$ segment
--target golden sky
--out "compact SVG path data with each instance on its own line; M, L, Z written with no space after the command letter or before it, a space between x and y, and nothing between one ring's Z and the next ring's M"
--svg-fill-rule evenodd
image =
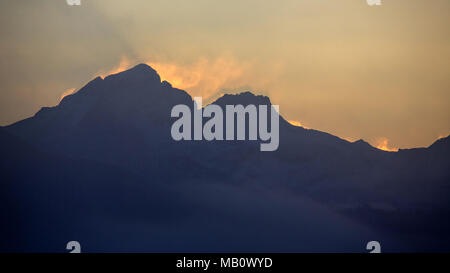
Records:
M0 6L0 125L6 125L32 115L41 107L57 104L62 96L77 90L96 75L103 75L141 63L147 63L157 70L164 79L196 96L202 96L207 103L225 92L232 93L249 90L255 93L268 95L274 104L280 105L280 113L288 119L310 128L321 130L349 140L365 139L373 145L389 149L428 146L439 137L450 134L450 0L383 0L383 6L369 7L365 0L159 0L81 0L81 6L68 6L65 0L32 1L18 0L1 0Z

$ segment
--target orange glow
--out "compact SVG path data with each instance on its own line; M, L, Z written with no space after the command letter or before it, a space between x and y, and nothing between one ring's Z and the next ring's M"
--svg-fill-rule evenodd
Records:
M101 77L103 78L107 76L112 74L116 74L124 71L128 69L132 68L132 64L128 59L127 57L123 56L121 59L120 63L115 67L107 71L100 71L94 76L97 77Z
M194 64L183 64L156 62L147 62L147 64L157 71L163 80L170 82L174 87L188 91L193 96L200 96L207 99L215 95L223 88L235 88L248 83L244 80L248 77L244 74L249 71L249 64L238 63L233 57L221 57L214 60L210 60L206 58L202 58Z
M248 61L239 61L233 55L225 54L220 57L212 59L204 57L199 58L196 62L188 63L177 63L169 61L161 61L149 60L144 62L155 70L160 75L161 79L167 81L174 87L187 91L192 96L202 97L205 103L220 96L222 94L237 91L251 91L258 94L258 90L267 90L269 85L273 82L279 73L281 68L281 64L274 64L269 72L265 73L263 78L255 71L253 63ZM93 77L105 77L112 74L116 74L131 68L143 61L136 61L123 55L119 64L111 69L98 71Z
M395 148L389 147L388 143L388 139L384 138L382 139L381 139L376 147L377 148L381 150L387 151L394 152L398 151L398 148Z
M59 99L59 102L61 102L65 97L74 93L76 89L74 88L70 88L72 89L69 89L62 93Z
M291 125L299 127L302 127L306 129L310 129L309 128L303 125L300 121L292 120L287 120Z
M341 137L340 135L340 138L347 141L352 143L356 141L358 139L356 139L352 137Z
M197 69L186 67L179 66L173 63L167 63L149 62L147 64L157 71L160 75L162 80L168 81L175 87L181 89L189 89L195 86L200 82L201 78L202 71L197 68Z
M238 88L242 86L246 86L248 83L246 79L250 76L246 74L250 71L250 64L237 62L235 58L229 56L227 57L221 57L211 60L204 58L200 58L197 62L190 64L179 64L171 62L163 62L149 61L144 62L158 72L162 80L168 81L174 87L188 91L193 96L200 96L207 100L213 96L217 96L217 93L223 88ZM105 77L112 74L116 74L131 68L138 63L131 62L126 56L123 56L119 64L115 67L109 70L103 70L96 73L94 77Z

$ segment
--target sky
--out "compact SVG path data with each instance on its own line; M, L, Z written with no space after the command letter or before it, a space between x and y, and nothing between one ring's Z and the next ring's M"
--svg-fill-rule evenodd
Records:
M63 96L79 89L94 77L114 73L141 63L147 63L174 86L185 90L193 96L202 96L205 102L210 102L224 93L235 93L246 91L269 96L273 104L280 105L280 113L295 124L327 132L350 141L364 139L374 146L389 150L429 146L437 139L450 134L450 0L383 0L381 6L370 6L363 0L126 0L81 0L81 6L68 6L65 0L28 1L24 0L0 0L0 125L4 126L31 116L42 107L57 105Z

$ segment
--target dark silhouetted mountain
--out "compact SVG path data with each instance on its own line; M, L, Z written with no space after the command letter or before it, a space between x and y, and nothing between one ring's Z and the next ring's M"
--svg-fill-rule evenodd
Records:
M142 63L129 70L103 78L97 77L75 93L66 97L56 107L44 107L34 116L0 129L1 151L1 216L3 220L2 232L6 238L0 246L2 251L65 251L65 242L78 239L86 251L162 251L166 252L251 251L263 252L320 251L365 251L365 242L375 239L389 242L384 251L449 251L450 236L444 231L449 229L450 204L449 137L436 141L431 147L387 152L379 150L361 140L352 143L320 131L293 126L280 117L280 147L275 152L259 152L259 141L175 141L171 138L170 129L174 119L170 117L171 108L179 103L194 107L190 95L161 80L156 71ZM224 95L213 103L219 105L271 105L270 98L246 92L234 95Z
M271 102L269 98L265 96L259 95L255 95L250 92L242 92L244 93L236 94L226 94L221 97L213 103L221 106L230 105L236 105L240 104L245 106L253 104L254 105L271 105Z

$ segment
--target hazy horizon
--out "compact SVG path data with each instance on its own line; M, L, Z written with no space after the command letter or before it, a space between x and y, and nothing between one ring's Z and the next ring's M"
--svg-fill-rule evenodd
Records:
M391 149L430 146L436 139L450 135L450 88L450 2L443 0L430 2L415 0L384 1L381 7L369 7L364 0L342 1L323 0L289 1L215 1L139 1L83 0L80 7L68 6L64 0L38 1L4 1L0 3L2 44L0 68L0 127L30 117L42 107L56 105L63 95L77 90L96 76L118 72L139 63L147 63L175 87L186 90L191 96L203 96L207 102L225 93L248 91L269 96L272 103L280 105L281 114L288 120L352 141L363 139L375 146Z

